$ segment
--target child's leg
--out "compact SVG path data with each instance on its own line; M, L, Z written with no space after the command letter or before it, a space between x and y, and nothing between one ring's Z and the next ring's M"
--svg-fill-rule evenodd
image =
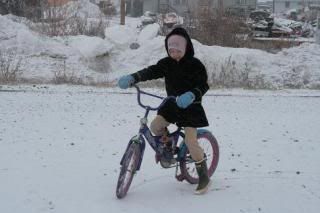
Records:
M151 122L150 127L151 130L154 135L158 136L162 136L167 131L166 128L167 127L171 124L170 123L164 119L161 115L157 115L153 121Z
M202 161L204 157L204 153L202 148L200 147L198 142L197 139L197 129L192 127L185 127L185 142L188 148L192 158L194 161L198 162Z
M185 128L185 141L190 152L192 158L195 162L196 169L199 177L199 180L198 185L195 191L195 194L201 194L205 193L208 189L210 184L210 180L208 175L208 171L206 161L204 158L204 152L200 146L197 140L197 132L196 128L186 127Z

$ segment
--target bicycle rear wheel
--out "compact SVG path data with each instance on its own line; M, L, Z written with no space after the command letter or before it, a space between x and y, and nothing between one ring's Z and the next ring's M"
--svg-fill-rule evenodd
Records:
M125 154L124 160L120 170L120 174L119 175L117 184L116 193L117 198L121 199L121 198L125 197L128 191L130 186L136 170L139 163L141 152L138 144L134 143L132 143L128 148Z
M208 170L208 176L211 177L215 171L217 167L219 159L219 148L218 143L216 139L210 132L207 132L202 134L198 135L198 142L201 148L203 149L205 157L207 162ZM188 151L184 157L184 160L180 163L180 167L181 171L185 178L188 183L194 184L198 183L199 179L194 162L191 157L189 151Z

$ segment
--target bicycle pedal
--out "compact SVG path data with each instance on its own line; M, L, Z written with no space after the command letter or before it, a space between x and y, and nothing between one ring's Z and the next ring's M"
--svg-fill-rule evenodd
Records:
M172 159L161 158L160 161L160 165L164 168L171 168L172 165L176 163L177 163L176 159L172 158Z

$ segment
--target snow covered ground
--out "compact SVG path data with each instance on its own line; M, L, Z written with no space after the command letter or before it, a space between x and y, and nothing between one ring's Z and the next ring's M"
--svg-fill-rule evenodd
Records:
M147 146L141 170L134 179L128 195L122 201L115 198L115 190L119 169L119 162L129 138L137 133L139 118L144 112L136 105L135 90L126 91L114 89L62 86L43 86L1 86L0 94L0 213L61 213L144 212L152 213L169 212L212 212L227 213L234 212L299 213L303 212L316 213L320 212L320 140L320 92L307 90L263 91L223 90L210 91L204 98L204 105L211 125L207 128L212 131L219 141L221 154L218 168L212 178L213 184L208 194L201 196L193 195L194 185L176 182L173 169L166 170L155 164L152 150ZM156 100L146 99L148 103L157 104ZM163 91L151 90L162 95Z

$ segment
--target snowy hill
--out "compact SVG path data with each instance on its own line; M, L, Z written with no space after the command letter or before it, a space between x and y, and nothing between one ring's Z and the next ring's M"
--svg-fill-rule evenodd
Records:
M57 70L61 70L80 79L85 83L96 82L114 81L121 75L133 72L155 63L166 54L164 47L164 37L156 35L159 28L156 24L148 26L140 31L140 19L128 18L126 26L121 26L111 20L111 24L105 31L105 39L83 36L56 37L50 38L33 31L21 20L10 16L0 16L0 49L5 52L10 50L16 53L17 57L21 59L22 78L38 82L51 82L55 77ZM213 84L221 79L220 73L226 71L230 81L237 81L247 75L251 84L258 84L262 82L269 88L293 87L298 88L319 88L320 82L320 49L318 44L308 43L273 54L258 50L241 48L227 48L216 46L207 46L193 40L197 57L203 61L207 68L209 76L209 82ZM141 46L134 50L129 48L134 41Z

